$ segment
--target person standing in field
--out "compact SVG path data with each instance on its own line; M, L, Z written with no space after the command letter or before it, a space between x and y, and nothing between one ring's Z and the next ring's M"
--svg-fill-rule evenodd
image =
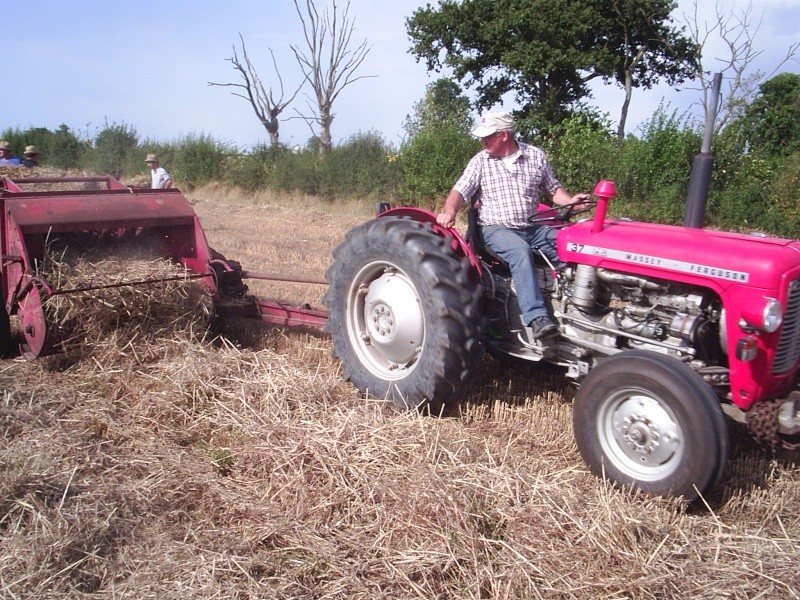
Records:
M172 187L172 181L170 176L166 169L160 166L158 158L155 154L148 154L145 160L151 170L151 189L166 189Z
M35 145L27 145L23 154L24 158L21 163L26 167L30 168L39 166L40 160L40 153L38 149Z
M454 227L457 211L467 200L478 206L478 220L485 243L509 264L521 312L523 329L527 343L555 336L558 332L557 325L551 320L534 272L534 250L541 251L552 263L559 264L555 240L555 230L545 225L531 223L530 218L536 215L541 195L548 197L557 205L567 205L588 199L588 194L570 195L555 177L545 152L537 147L517 141L514 115L507 112L487 113L472 134L480 139L484 149L473 157L447 197L442 212L437 215L437 223L443 227Z

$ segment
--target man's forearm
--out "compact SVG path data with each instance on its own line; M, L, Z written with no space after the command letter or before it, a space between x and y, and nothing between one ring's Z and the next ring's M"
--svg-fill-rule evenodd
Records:
M552 200L555 205L568 205L589 199L589 194L584 193L580 193L573 196L568 193L563 187L559 187L553 195Z
M444 227L452 227L455 223L455 219L458 212L464 201L463 195L459 192L453 189L451 190L446 199L442 212L437 215L437 223Z
M444 212L455 217L464 202L464 198L461 193L456 190L451 190L446 199L443 211Z

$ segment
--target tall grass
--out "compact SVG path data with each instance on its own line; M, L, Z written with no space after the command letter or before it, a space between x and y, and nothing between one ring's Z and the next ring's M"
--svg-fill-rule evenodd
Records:
M252 191L265 187L284 192L298 192L317 196L330 201L340 198L360 198L367 200L397 197L403 186L403 174L401 166L397 161L397 151L376 132L357 133L322 156L312 148L294 151L284 147L258 147L249 154L237 157L230 162L225 178L226 183Z

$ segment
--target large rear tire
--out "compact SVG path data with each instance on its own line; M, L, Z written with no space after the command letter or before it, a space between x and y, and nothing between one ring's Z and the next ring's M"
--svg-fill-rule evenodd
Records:
M333 263L326 273L330 286L323 300L329 312L328 329L332 336L335 353L342 362L346 377L363 392L405 408L427 406L433 413L458 400L464 394L483 352L479 339L482 321L479 309L481 286L466 257L456 252L448 239L434 232L431 224L400 217L380 217L354 228L335 250Z
M719 480L726 465L728 453L728 436L727 425L718 400L709 385L690 367L669 356L643 351L628 351L609 357L591 371L579 388L574 404L573 421L575 438L582 457L593 473L619 484L631 486L653 495L679 497L692 501L709 491Z

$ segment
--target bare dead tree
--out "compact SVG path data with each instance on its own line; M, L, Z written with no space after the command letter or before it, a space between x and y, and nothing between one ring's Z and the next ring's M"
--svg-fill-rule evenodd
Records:
M701 56L698 75L702 97L701 103L706 117L711 106L711 93L714 73L722 73L727 88L719 105L714 132L719 132L728 123L742 115L757 93L761 83L773 77L788 62L794 60L800 47L800 42L795 42L788 47L782 60L768 73L753 69L753 63L764 51L756 49L756 38L763 20L763 15L755 17L752 2L736 13L726 12L718 0L715 4L715 17L712 23L700 22L698 5L699 1L693 2L693 15L683 15L683 19L695 43L705 49L712 36L717 35L722 40L728 55L711 60Z
M613 0L609 3L608 12L614 23L603 34L606 43L615 48L614 79L623 87L625 94L616 135L620 143L624 140L627 118L634 88L648 89L661 80L676 84L694 76L698 53L696 47L682 30L672 25L670 14L674 6L672 0Z
M365 40L353 48L354 21L349 16L350 5L349 0L341 12L335 0L330 11L326 6L321 16L314 0L305 0L305 14L301 9L297 0L293 0L298 15L302 24L306 48L301 50L296 44L291 46L302 72L314 91L315 102L308 101L309 115L298 112L318 138L320 153L328 153L332 147L331 125L334 119L333 106L334 102L343 89L361 79L375 76L367 75L355 75L371 49Z
M269 49L280 91L277 97L274 93L272 87L266 89L247 53L244 40L240 33L242 53L242 59L240 59L235 44L233 48L233 57L227 59L239 73L244 83L222 83L208 82L208 85L213 86L241 88L245 92L231 92L234 95L248 100L256 115L270 136L271 145L276 147L279 143L279 116L294 99L302 88L302 83L294 92L289 99L284 101L284 86L273 51Z

